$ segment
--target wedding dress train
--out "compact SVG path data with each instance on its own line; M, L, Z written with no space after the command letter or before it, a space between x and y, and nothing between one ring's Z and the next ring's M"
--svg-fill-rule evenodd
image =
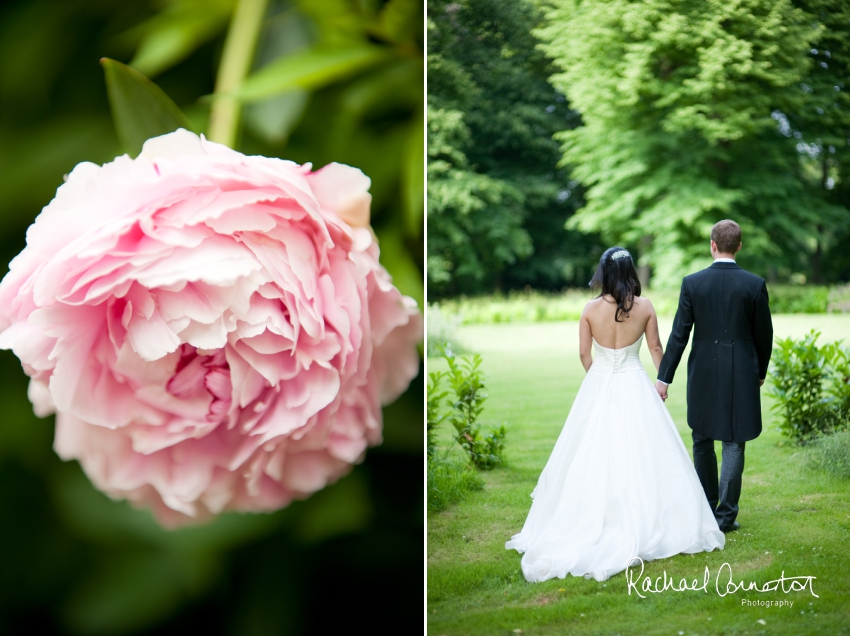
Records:
M570 574L602 581L625 569L630 559L640 556L644 561L722 548L726 541L716 522L681 437L639 359L642 335L633 345L618 349L605 348L594 341L595 358L580 388L551 455L531 495L534 501L521 532L505 544L523 554L521 564L525 578L532 583Z

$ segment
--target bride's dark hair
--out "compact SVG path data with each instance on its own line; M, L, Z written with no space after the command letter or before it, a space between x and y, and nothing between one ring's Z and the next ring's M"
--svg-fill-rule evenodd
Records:
M615 313L615 321L621 322L623 318L627 318L634 304L634 298L641 295L641 285L639 281L632 257L628 251L621 247L617 246L608 249L602 254L597 270L589 284L599 297L603 295L611 295L617 304L617 309Z

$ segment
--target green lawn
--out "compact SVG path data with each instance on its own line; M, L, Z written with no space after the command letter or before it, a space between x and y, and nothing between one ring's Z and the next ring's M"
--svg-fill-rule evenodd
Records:
M520 530L531 503L529 496L557 438L584 375L578 356L577 323L552 323L466 326L458 334L466 346L483 356L489 396L483 417L508 423L507 466L485 474L485 489L443 512L428 515L428 632L433 635L514 634L850 634L850 484L808 468L799 449L787 444L772 425L768 398L762 399L766 428L760 437L748 444L739 519L741 530L728 535L724 551L678 556L646 564L646 573L654 579L665 572L676 580L702 578L706 565L711 571L710 593L668 591L643 598L628 594L625 576L621 573L603 583L574 577L530 584L523 579L518 553L504 549L504 542ZM775 336L801 336L814 326L823 332L820 343L850 336L850 315L775 315ZM720 597L713 588L718 569L729 562L735 581L763 583L785 576L814 576L813 592L740 592ZM685 388L686 372L684 361L671 388L667 404L690 453L691 441L686 422ZM794 601L791 607L742 606L742 600ZM661 319L661 341L666 342L672 320ZM439 360L429 360L429 370L443 368ZM651 359L643 349L645 367L652 370Z

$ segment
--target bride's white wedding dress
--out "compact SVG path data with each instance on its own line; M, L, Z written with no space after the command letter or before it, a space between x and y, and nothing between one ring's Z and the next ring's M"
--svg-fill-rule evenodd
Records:
M684 444L662 400L656 392L640 360L641 336L633 345L618 349L605 348L594 341L594 358L549 459L531 495L534 500L522 531L505 544L523 554L521 564L525 578L531 582L569 575L591 577L601 581L625 569L630 559L640 556L644 561L722 548L726 542L707 501Z

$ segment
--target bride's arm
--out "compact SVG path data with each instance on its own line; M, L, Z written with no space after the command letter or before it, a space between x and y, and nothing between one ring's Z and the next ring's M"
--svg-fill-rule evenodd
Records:
M643 300L648 304L649 316L645 329L646 340L647 346L651 354L656 371L658 371L663 355L663 347L660 338L656 313L651 303L647 298Z
M592 347L591 337L592 339L590 324L587 315L588 308L586 306L581 315L579 326L579 354L583 367L587 373L592 363L591 349Z

